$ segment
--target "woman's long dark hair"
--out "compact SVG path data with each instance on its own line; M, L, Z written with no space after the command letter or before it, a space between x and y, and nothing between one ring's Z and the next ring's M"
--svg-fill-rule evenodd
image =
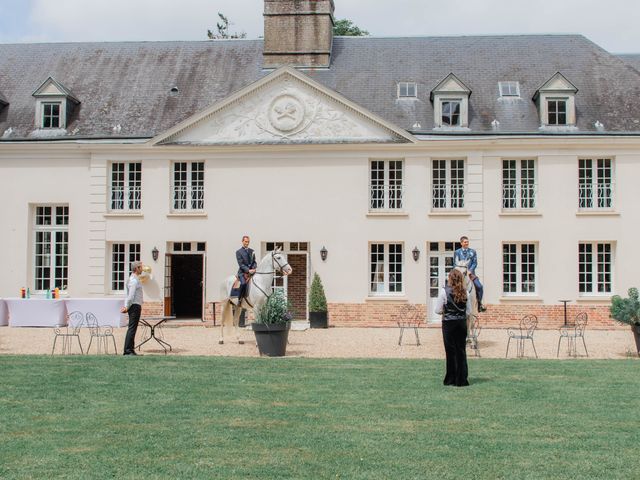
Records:
M454 268L449 273L447 282L448 286L452 289L452 293L453 299L455 303L462 303L466 302L467 298L466 291L464 285L464 278L461 272Z

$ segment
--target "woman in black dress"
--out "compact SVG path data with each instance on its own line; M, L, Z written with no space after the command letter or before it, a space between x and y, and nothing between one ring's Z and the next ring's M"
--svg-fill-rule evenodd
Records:
M446 373L443 384L461 387L469 385L468 378L468 368L466 354L467 318L471 311L471 301L469 303L462 273L453 268L449 274L446 287L441 289L436 306L436 313L443 314L442 328L444 345L446 354Z

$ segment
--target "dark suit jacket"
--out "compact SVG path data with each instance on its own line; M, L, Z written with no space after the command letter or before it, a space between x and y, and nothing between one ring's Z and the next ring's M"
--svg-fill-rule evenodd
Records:
M239 266L238 275L240 275L243 273L248 273L250 269L256 269L257 265L255 257L254 250L249 248L245 249L241 248L236 251L236 258Z

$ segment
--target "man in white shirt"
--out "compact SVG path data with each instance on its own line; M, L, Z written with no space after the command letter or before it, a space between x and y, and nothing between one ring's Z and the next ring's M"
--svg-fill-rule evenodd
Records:
M132 273L128 281L126 288L126 293L125 306L120 310L124 313L128 313L129 318L128 329L126 335L124 346L124 355L137 355L135 352L135 337L141 313L143 301L143 291L141 282L139 277L142 272L142 262L136 261L131 264Z

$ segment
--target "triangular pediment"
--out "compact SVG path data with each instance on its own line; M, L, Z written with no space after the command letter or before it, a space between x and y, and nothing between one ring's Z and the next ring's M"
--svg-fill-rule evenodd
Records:
M66 97L71 100L77 103L80 103L71 92L71 91L58 82L52 77L48 77L36 90L31 96L38 97L46 97L61 96Z
M450 74L437 84L437 85L431 92L431 100L433 100L434 95L439 94L464 94L468 96L471 94L471 91L455 74L451 73Z
M559 72L557 72L539 88L534 96L534 100L541 92L562 92L577 93L578 90L576 86L571 83L566 77Z
M393 125L290 67L282 67L224 100L189 118L170 130L154 138L151 144L216 145L297 144L315 144L380 143L411 142L416 141L409 133Z

